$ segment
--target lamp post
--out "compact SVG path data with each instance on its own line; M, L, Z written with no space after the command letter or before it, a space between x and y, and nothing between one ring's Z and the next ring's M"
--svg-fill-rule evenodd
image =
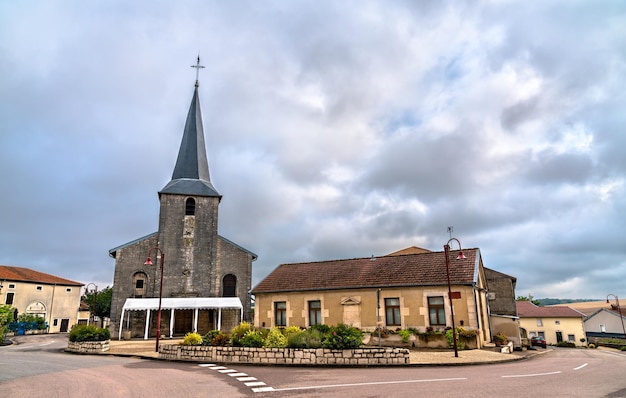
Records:
M97 299L97 292L98 286L93 283L88 283L85 287L85 295L86 299L89 292L89 289L88 291L90 285L93 285L94 288L93 293L94 291L93 300L93 308L90 307L90 317L92 317L95 324L96 307ZM89 323L89 318L88 320L88 325Z
M448 295L450 306L452 325L452 330L453 344L455 357L458 357L457 339L456 335L454 315L451 286L450 278L449 265L449 260L450 244L452 241L456 241L459 247L459 254L456 259L466 259L462 251L461 244L459 240L455 238L450 238L444 246L445 261L448 289Z
M622 338L626 339L626 330L624 324L623 316L622 314L618 296L614 294L608 294L607 297L607 305L609 302L609 296L613 296L615 298L616 304L617 309L619 313L623 331L624 337Z
M158 313L157 317L156 340L156 346L155 351L158 352L159 346L160 337L161 329L161 310L162 296L163 280L164 258L165 257L163 251L157 246L151 248L148 252L148 256L146 261L144 265L152 266L153 264L151 260L150 255L153 251L156 251L158 256L159 254L161 259L160 266L161 276L160 281L159 296Z

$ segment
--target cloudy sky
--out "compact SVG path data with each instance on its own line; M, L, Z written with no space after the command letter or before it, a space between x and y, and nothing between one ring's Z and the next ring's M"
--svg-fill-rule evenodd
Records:
M26 267L103 287L113 283L114 262L107 250L156 231L158 224L158 192L170 180L193 90L196 55L201 55L200 93L212 182L221 195L219 234L256 253L253 286L281 263L384 255L413 245L441 251L449 238L448 225L464 247L479 247L487 267L518 277L517 294L561 298L605 298L608 293L626 297L626 133L626 4L621 1L295 1L41 1L0 1L0 264Z

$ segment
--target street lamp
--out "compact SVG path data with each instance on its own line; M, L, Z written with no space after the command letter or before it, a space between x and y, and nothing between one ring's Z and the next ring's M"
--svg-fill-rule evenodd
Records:
M98 286L93 283L88 283L85 287L85 295L86 299L89 292L89 285L93 285L94 288L93 293L94 291L93 300L93 308L90 307L90 317L94 318L93 319L94 324L95 322L96 309L97 297L97 292ZM88 325L89 323L89 318L88 320Z
M609 302L609 296L613 296L615 298L616 304L617 309L619 313L623 331L624 337L625 340L626 338L626 330L624 326L624 322L623 317L620 306L619 300L617 295L613 294L608 294L607 297L607 305Z
M445 260L446 270L448 289L448 296L450 304L451 317L452 323L452 329L453 345L454 349L455 357L458 357L457 339L456 335L454 315L452 296L451 287L449 267L449 258L450 246L449 246L452 241L456 241L459 247L459 253L456 259L458 260L466 258L462 251L461 244L459 240L455 238L450 238L448 242L444 246Z
M144 265L152 266L153 264L151 260L150 255L152 251L156 251L158 256L159 254L161 259L160 265L161 273L159 293L159 299L157 320L156 339L156 346L155 351L158 352L159 346L160 337L161 329L161 310L162 296L163 280L164 258L164 254L162 250L157 246L151 248L148 252L148 256L146 261Z

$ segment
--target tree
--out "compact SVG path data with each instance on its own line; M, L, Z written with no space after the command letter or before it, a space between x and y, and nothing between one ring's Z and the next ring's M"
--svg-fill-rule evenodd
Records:
M101 322L101 327L103 327L105 317L110 317L112 297L112 288L108 286L106 288L100 291L92 291L83 296L83 301L88 305L90 313L100 318Z
M4 343L4 339L9 323L13 322L14 312L14 308L10 305L0 305L0 344Z
M516 299L516 301L529 301L538 306L540 306L540 301L532 298L532 295L530 298L525 296L518 296Z

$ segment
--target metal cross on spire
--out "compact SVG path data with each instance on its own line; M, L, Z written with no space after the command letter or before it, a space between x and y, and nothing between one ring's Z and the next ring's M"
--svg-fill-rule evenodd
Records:
M195 68L196 68L196 76L195 87L198 87L199 85L198 78L199 80L199 69L204 68L205 68L204 66L200 65L200 58L198 54L197 60L197 64L190 67Z

